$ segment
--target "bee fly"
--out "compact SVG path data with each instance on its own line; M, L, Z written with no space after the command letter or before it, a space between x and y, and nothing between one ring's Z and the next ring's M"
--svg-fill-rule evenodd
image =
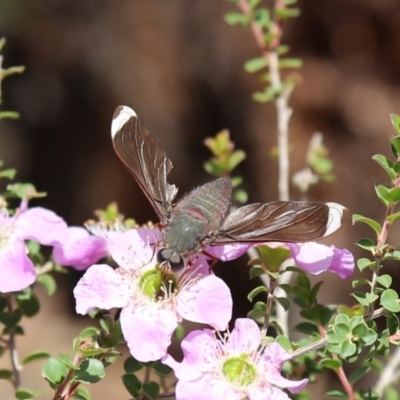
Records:
M111 130L114 149L119 157L134 177L148 198L160 219L160 226L162 230L162 248L158 250L157 256L159 263L166 263L174 271L182 269L190 256L200 253L209 246L239 243L284 242L304 242L323 238L340 228L344 207L335 203L288 201L278 201L249 204L230 212L232 189L231 180L227 178L218 178L195 189L174 204L178 189L167 182L167 175L173 166L161 145L148 129L141 124L135 112L127 106L119 106L114 113Z

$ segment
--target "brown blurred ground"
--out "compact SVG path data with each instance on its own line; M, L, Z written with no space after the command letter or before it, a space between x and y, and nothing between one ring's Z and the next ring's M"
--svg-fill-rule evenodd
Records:
M269 201L277 198L276 161L267 155L275 143L275 111L273 105L258 105L250 99L250 94L261 87L256 76L247 75L242 68L244 61L259 54L249 31L241 27L230 27L223 22L223 14L235 8L229 2L214 0L117 0L0 0L0 34L6 36L5 65L25 64L28 70L21 76L7 79L3 85L5 105L22 113L21 121L0 122L0 156L8 165L18 167L20 181L33 181L39 189L50 193L40 204L56 211L71 224L80 224L92 215L93 209L103 207L112 200L118 200L122 211L142 222L155 217L151 207L113 152L109 136L111 115L118 104L126 104L134 108L145 123L159 138L175 165L170 181L178 185L181 194L209 179L200 167L208 155L202 144L202 139L228 127L236 144L247 152L248 158L240 169L252 201ZM371 159L374 153L390 154L387 137L392 130L388 113L400 113L400 8L397 0L306 0L300 2L302 16L286 24L284 41L292 46L292 55L303 58L302 83L295 91L291 103L294 110L291 126L293 147L292 171L303 168L304 152L314 131L322 131L334 163L338 181L333 185L322 184L311 193L312 200L338 201L351 210L381 221L384 210L374 196L373 182L387 179ZM22 353L37 347L42 337L44 346L56 352L68 352L73 337L83 325L74 315L71 292L73 277L46 309L51 321L58 321L51 327L43 322L49 317L42 316L26 323L32 342L21 341ZM246 298L248 288L241 285L247 278L247 269L240 266L220 265L217 270L233 289L236 300L236 314L243 316L249 308ZM114 369L104 382L92 387L94 399L128 399L113 376L120 376L123 371ZM326 242L355 250L353 243L356 238L370 233L349 224ZM326 276L325 302L351 302L338 278ZM24 376L26 386L43 387L37 369L30 368ZM0 399L8 400L6 383L0 381ZM397 245L399 233L393 232L392 242Z

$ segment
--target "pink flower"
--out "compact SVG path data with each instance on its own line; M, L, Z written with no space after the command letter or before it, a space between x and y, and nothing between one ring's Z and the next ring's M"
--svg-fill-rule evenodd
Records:
M317 275L323 272L329 271L338 274L343 279L351 276L354 270L354 258L350 251L346 249L339 249L332 246L327 246L319 243L311 242L306 243L289 243L285 244L291 251L296 264L296 265L310 273Z
M85 228L79 227L69 227L67 230L67 234L65 240L53 249L53 257L56 263L65 266L71 266L78 270L83 270L94 264L94 263L108 255L107 240L102 236L91 235Z
M24 241L28 239L44 245L48 245L52 246L60 243L65 239L67 226L63 219L58 216L53 212L43 208L38 207L34 208L21 210L11 217L5 209L0 210L0 292L5 293L23 290L33 284L36 278L35 266L28 256Z
M178 380L176 388L176 400L188 400L219 399L240 400L246 398L253 400L289 400L288 396L281 388L287 389L294 393L296 393L304 388L309 380L292 381L281 376L281 369L284 363L292 357L276 343L262 344L263 338L257 325L253 320L245 318L236 320L234 330L229 334L217 339L210 329L192 331L182 342L184 358L181 363L177 362L168 354L161 360L173 369Z
M219 330L225 329L231 317L232 303L230 291L224 282L209 271L209 266L205 257L201 254L195 259L193 265L184 269L179 277L157 265L154 245L161 240L160 231L152 229L139 229L125 232L111 232L107 234L109 252L120 268L114 269L104 264L94 265L88 269L74 290L76 301L76 311L83 315L96 308L109 309L116 307L122 309L120 316L121 328L131 353L137 360L145 362L159 359L164 356L171 341L171 337L181 319L208 324Z

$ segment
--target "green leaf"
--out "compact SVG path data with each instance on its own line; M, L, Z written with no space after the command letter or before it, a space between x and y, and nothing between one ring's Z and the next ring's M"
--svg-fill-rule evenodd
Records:
M350 329L348 325L342 323L338 323L333 326L333 329L337 337L344 339L345 338L349 335L350 331Z
M91 400L91 396L89 391L85 388L81 387L77 387L74 392L73 394L73 398L76 400Z
M253 307L253 308L248 314L249 317L253 319L257 320L264 317L266 313L266 304L263 302L256 302Z
M400 171L400 162L395 162L393 166L393 169L396 174L399 175Z
M279 19L286 19L298 17L301 14L300 9L296 8L277 8L274 10L276 15Z
M13 378L13 374L11 370L5 369L0 369L0 379L7 380L12 380Z
M105 350L102 348L83 348L85 349L81 349L81 354L86 358L91 358L99 355L104 354Z
M262 0L249 0L249 4L252 9L253 9L262 2L260 1Z
M294 328L295 330L308 335L318 335L319 333L319 331L316 325L312 323L307 322L303 322L301 323L300 323Z
M278 89L272 86L269 86L265 88L263 92L257 92L253 93L252 97L255 101L263 103L268 102L274 100L276 96L278 96L282 89Z
M400 136L392 135L394 136L390 136L389 139L391 143L391 147L392 151L396 158L398 158L400 154Z
M25 356L22 361L22 364L25 365L31 362L39 360L47 359L50 357L50 353L46 351L34 351Z
M291 306L291 302L285 297L275 297L275 300L283 307L285 311L287 311L289 310Z
M388 216L387 219L390 223L392 223L400 217L400 211L398 212L397 212Z
M259 71L267 67L268 65L268 60L264 57L258 57L249 60L245 62L244 66L244 70L249 73L254 73Z
M39 391L34 391L26 389L20 388L19 388L15 390L15 395L16 399L20 400L31 399L38 397L40 393Z
M302 65L302 60L297 58L285 58L287 59L283 59L279 60L279 68L300 68Z
M254 11L253 18L258 25L262 28L264 28L268 27L271 23L269 10L266 8L260 8Z
M7 169L0 171L0 178L6 178L11 179L11 180L15 178L16 172L17 172L16 169Z
M5 118L12 119L17 119L21 116L20 115L18 112L12 111L4 111L0 112L0 120L3 119L7 119Z
M172 373L172 369L167 365L164 364L160 361L158 361L153 367L154 371L159 375L163 377L165 377L171 374Z
M17 297L17 301L20 308L24 315L28 317L32 317L37 314L40 310L40 304L38 298L33 294L28 298L22 298L18 296Z
M389 275L385 274L376 278L376 281L382 286L386 288L388 288L391 286L392 282L392 277Z
M252 279L266 274L266 273L263 268L260 267L256 265L257 266L253 266L250 270L250 279ZM261 264L261 260L259 260L260 262Z
M242 150L235 150L229 157L227 161L227 165L226 167L228 171L233 171L242 161L246 159L246 153Z
M67 368L72 369L78 370L79 368L79 366L75 365L69 355L65 353L61 353L57 355L56 359L63 363Z
M37 276L37 280L44 288L45 289L48 296L51 296L56 292L57 286L56 282L52 275L45 273L47 274L42 274Z
M358 279L354 279L352 282L352 287L354 288L361 285L368 284L366 285L371 285L371 283L368 279L364 278L360 278Z
M239 190L235 190L233 194L233 197L236 202L243 204L247 202L248 200L248 195L246 191L241 189L237 189Z
M397 133L400 135L400 116L393 113L391 114L390 115L391 121Z
M369 307L370 303L366 298L366 294L362 292L355 292L351 294L361 305L365 307Z
M377 234L378 236L381 232L382 228L378 222L370 218L367 218L359 214L353 214L352 218L352 222L353 224L358 223L363 223L371 227Z
M385 206L394 204L399 202L400 200L400 188L393 188L387 185L377 184L376 183L375 188L378 197Z
M122 381L124 386L132 397L137 398L138 398L139 395L142 387L142 385L139 379L133 374L124 374L122 377Z
M14 193L17 197L23 200L29 200L33 198L39 198L44 197L48 194L44 192L37 192L35 186L29 183L17 183L13 184L9 184L6 189Z
M273 272L277 272L280 268L283 263L292 255L289 249L283 246L275 247L270 247L267 245L261 245L256 247L257 250L264 264L269 270Z
M376 294L370 293L366 293L365 296L366 300L371 304L372 304L380 297Z
M350 321L349 317L345 314L340 314L336 316L335 320L335 324L340 324L340 323L344 324L349 325Z
M399 330L399 326L400 326L398 317L394 314L390 313L388 313L386 317L386 324L389 334L389 335L393 335Z
M22 311L20 309L16 309L12 312L4 312L0 313L0 322L10 329L15 327L20 321L23 315Z
M340 350L340 354L342 358L346 358L350 357L355 354L357 350L357 346L349 340L347 339L346 339L341 343Z
M371 259L366 258L362 258L357 261L357 265L360 271L363 271L364 269L372 267L375 263L376 262L369 260Z
M333 311L328 308L323 306L319 304L318 304L314 306L309 310L304 310L300 311L300 315L304 318L305 318L314 322L320 323L321 325L325 325L330 319L332 315Z
M389 197L388 190L389 190L386 186L379 184L375 184L374 186L377 196L385 206L389 206L389 202L388 197Z
M250 20L248 16L244 14L238 13L227 13L224 18L225 20L228 24L234 26L232 25L240 24L244 26L248 26L250 22Z
M99 329L94 327L88 327L83 330L82 330L78 336L83 339L96 337L99 333Z
M383 155L377 154L372 157L372 159L378 163L386 172L391 180L394 180L396 176L396 174L393 169L393 163L387 158Z
M348 399L348 398L347 394L339 390L329 390L328 392L327 390L326 396L330 397L331 398L340 399L344 399L344 400Z
M288 352L292 350L292 346L290 341L286 336L282 335L278 335L275 339L275 342L279 344L282 348Z
M57 386L62 383L68 372L68 370L65 364L54 358L49 358L46 363L42 367L42 376L52 384Z
M389 400L399 400L400 398L400 394L397 388L391 387L392 386L388 386L385 388L384 395L384 399ZM370 399L373 400L379 400L379 396L377 396L373 398L370 395ZM368 397L365 399L369 400Z
M350 383L353 384L361 378L365 377L370 370L371 370L371 366L369 365L363 365L359 367L350 375L349 380Z
M135 358L131 357L129 357L125 360L124 365L124 369L126 373L134 373L142 369L143 368L142 364L138 362Z
M254 289L249 293L247 297L250 302L252 302L257 295L261 293L268 293L268 291L266 287L264 286L258 286L258 287Z
M310 292L309 300L310 304L314 304L318 301L316 301L318 293L323 283L321 280L320 282L316 283L313 287Z
M6 308L8 304L7 299L0 294L0 313L2 313Z
M160 387L158 383L154 382L144 382L142 388L145 395L152 400L154 400L158 399L158 396L160 391Z
M368 329L367 334L366 334L362 337L360 337L360 343L362 343L366 346L370 346L374 344L377 339L378 336L376 332L372 329Z
M327 359L323 359L319 362L321 366L331 369L335 371L336 371L342 366L342 362L338 359L325 358Z
M364 323L360 323L353 328L351 332L353 337L361 338L362 337L368 333L368 328L366 324Z
M104 367L103 363L99 360L95 359L87 359L82 362L79 366L79 370L75 371L75 380L86 383L95 383L100 381L105 375Z
M398 299L398 295L395 291L391 289L386 289L388 290L383 291L381 295L380 304L387 310L396 313L400 311L400 305Z
M368 238L362 238L357 241L356 244L361 248L368 251L373 251L375 248L376 247L374 242L370 239Z

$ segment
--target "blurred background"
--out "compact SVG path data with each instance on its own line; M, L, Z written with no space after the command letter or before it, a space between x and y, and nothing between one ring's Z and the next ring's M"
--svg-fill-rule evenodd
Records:
M249 192L249 202L277 200L277 160L269 155L276 142L276 117L274 105L254 103L250 94L263 88L256 75L247 75L242 66L246 60L259 56L259 51L249 30L240 26L230 27L223 20L225 13L237 10L231 2L218 0L189 1L185 0L0 0L0 35L7 38L4 67L21 64L26 66L26 73L6 79L2 85L4 108L21 112L21 119L0 121L0 159L5 161L7 167L17 167L19 180L33 182L39 190L48 192L48 197L33 202L55 211L73 225L80 225L93 215L93 211L116 199L123 213L143 223L156 217L150 205L113 151L110 138L111 117L118 104L130 105L162 143L174 165L169 181L178 186L180 195L210 179L201 167L209 155L202 141L224 128L230 129L232 140L249 155L238 171L245 179L244 188ZM291 56L303 58L302 83L295 89L290 103L294 111L291 123L291 171L295 172L305 166L305 153L312 133L321 131L334 163L337 180L334 184L321 183L311 192L310 200L342 202L352 213L359 213L381 221L385 210L374 195L373 182L385 182L386 176L370 157L377 153L390 154L387 136L392 132L389 113L400 113L400 9L396 0L325 0L300 0L301 17L288 21L284 28L283 42L292 46ZM55 352L71 352L72 339L88 321L75 315L71 289L80 275L76 273L63 279L60 292L52 299L43 298L44 313L27 324L26 332L36 343L21 338L19 346L22 354L40 346ZM219 265L215 271L226 280L235 295L235 315L242 316L251 308L246 299L250 286L242 285L247 279L246 259L238 264ZM92 388L93 399L125 399L129 397L114 379L123 373L120 367L107 371L108 379ZM371 234L360 226L351 227L349 218L344 228L324 242L349 249L359 255L353 243L357 238ZM353 302L344 291L351 284L329 274L324 292L324 302ZM26 386L38 389L45 386L35 364L23 376ZM0 399L12 399L9 383L0 380ZM398 234L393 231L392 243L398 245ZM299 198L299 193L292 189L291 199ZM394 281L398 275L397 269L393 269ZM57 332L48 331L57 325ZM45 322L50 316L52 325Z

